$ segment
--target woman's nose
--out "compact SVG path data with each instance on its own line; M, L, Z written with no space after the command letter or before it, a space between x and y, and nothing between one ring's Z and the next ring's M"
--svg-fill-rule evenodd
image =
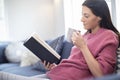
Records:
M81 21L82 22L84 22L84 18L82 16Z

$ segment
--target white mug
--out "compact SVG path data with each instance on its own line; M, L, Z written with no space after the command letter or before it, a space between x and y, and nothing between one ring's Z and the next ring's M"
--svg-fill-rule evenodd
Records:
M67 33L66 40L67 41L71 43L72 43L72 39L71 39L73 32L79 31L78 30L71 28L69 28Z

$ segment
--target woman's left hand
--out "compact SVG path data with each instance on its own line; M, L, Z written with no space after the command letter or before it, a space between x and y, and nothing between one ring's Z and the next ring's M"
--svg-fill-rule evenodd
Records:
M46 69L46 70L50 70L56 67L57 65L55 63L51 64L48 62L44 61L42 62Z
M72 41L74 45L81 49L82 48L86 47L86 43L84 39L80 33L81 32L76 31L78 32L73 32L72 37Z

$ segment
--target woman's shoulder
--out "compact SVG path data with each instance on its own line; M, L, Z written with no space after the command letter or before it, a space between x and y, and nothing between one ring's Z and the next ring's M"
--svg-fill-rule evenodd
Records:
M103 27L104 32L108 34L115 35L117 34L113 31L109 29L104 29Z
M118 35L113 31L108 29L104 29L102 33L101 33L104 39L108 40L112 40L118 43Z
M118 36L114 31L107 29L103 29L102 35L110 37L118 37Z

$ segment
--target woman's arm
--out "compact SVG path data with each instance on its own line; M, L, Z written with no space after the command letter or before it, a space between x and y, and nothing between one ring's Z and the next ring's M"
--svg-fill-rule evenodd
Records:
M92 74L96 77L104 76L103 75L102 70L101 71L100 66L98 62L93 56L91 52L89 50L87 46L83 47L85 48L80 48L83 54L87 64Z
M78 49L79 47L82 52L88 66L90 71L91 71L91 72L95 77L99 77L103 75L103 74L101 70L100 66L98 62L93 56L89 49L88 49L87 45L85 41L81 35L80 33L77 32L73 33L72 40L74 45L78 47Z

